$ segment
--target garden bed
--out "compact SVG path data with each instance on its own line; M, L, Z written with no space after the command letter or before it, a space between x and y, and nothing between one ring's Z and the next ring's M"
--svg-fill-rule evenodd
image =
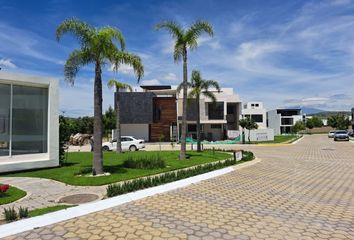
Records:
M0 193L0 205L8 204L9 203L14 202L26 196L27 193L24 191L15 187L11 186L10 187L6 192L2 193Z
M105 171L110 173L110 176L92 177L87 177L87 171L92 167L92 153L88 152L82 152L68 153L68 158L65 166L58 168L43 169L4 174L3 176L12 177L36 177L52 179L72 185L85 186L94 186L103 185L136 178L153 175L207 163L214 162L230 158L230 154L223 152L212 151L194 152L190 151L188 154L190 158L187 160L178 160L179 151L140 151L137 152L118 154L114 152L105 152L103 161L105 167ZM159 155L165 161L166 167L162 168L148 169L136 169L128 168L123 165L124 161L132 157L136 158L156 156Z

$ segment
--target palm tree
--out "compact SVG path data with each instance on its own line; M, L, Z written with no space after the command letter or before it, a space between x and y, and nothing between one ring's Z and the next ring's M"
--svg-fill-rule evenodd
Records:
M115 88L115 92L116 92L115 96L115 100L114 105L115 103L116 117L116 134L117 142L116 151L119 153L123 152L122 151L121 144L121 140L120 121L120 115L119 98L119 94L118 94L120 90L124 90L126 89L132 92L132 87L128 84L123 83L113 79L112 79L108 81L108 88L113 89L111 88Z
M120 31L117 28L111 27L96 28L80 20L73 18L63 21L58 27L56 31L56 38L58 42L64 34L69 33L74 35L77 39L80 45L80 48L74 50L69 56L64 66L64 74L65 80L74 85L76 75L80 69L84 66L91 64L95 64L94 97L94 143L93 166L93 175L104 173L103 168L102 139L102 68L105 64L109 63L113 64L114 70L117 70L121 64L127 64L133 67L135 73L139 82L144 72L143 66L140 58L136 55L130 53L124 52L125 44L124 38ZM115 45L119 43L119 48Z
M240 120L240 125L243 129L242 128L243 132L243 145L244 143L244 129L248 129L249 133L248 131L248 140L249 144L251 143L250 138L250 134L251 130L256 129L258 129L258 125L255 121L255 120L247 116L247 117Z
M213 35L213 29L211 25L207 22L198 20L186 29L177 23L172 21L167 21L157 24L156 27L157 30L164 28L170 33L175 41L174 46L174 51L173 56L175 63L183 61L183 103L182 119L181 140L181 146L180 159L182 160L186 159L186 142L187 120L187 88L188 74L187 69L188 49L194 50L199 46L197 41L201 34L205 33L212 37Z
M213 104L217 103L216 102L216 98L213 92L208 89L212 87L215 88L219 93L220 91L220 87L217 81L211 80L206 80L202 79L200 72L196 70L193 70L192 73L191 81L187 83L187 87L191 89L191 90L188 94L188 99L194 99L196 100L197 108L197 151L201 153L200 124L200 98L202 95L212 100ZM183 84L180 84L177 89L177 92L180 92L183 87Z

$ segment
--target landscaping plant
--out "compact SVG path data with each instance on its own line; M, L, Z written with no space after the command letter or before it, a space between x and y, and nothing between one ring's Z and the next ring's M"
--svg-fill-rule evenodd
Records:
M188 97L189 101L191 99L195 100L196 105L197 109L197 114L196 112L197 118L196 124L197 126L197 152L201 152L201 136L200 132L201 128L200 117L200 97L203 96L213 101L212 102L213 106L216 106L216 102L217 100L213 91L210 91L210 88L215 88L219 93L221 89L217 81L211 80L206 80L202 79L200 71L194 70L193 69L191 80L187 82L187 86L190 90L189 94L188 92ZM182 89L184 83L182 83L178 86L177 90L178 94Z
M131 156L127 157L129 158L123 162L123 166L127 168L143 169L147 169L164 168L166 167L165 161L162 159L160 155L156 155L154 156L146 156L138 158L134 158Z
M19 210L19 218L25 218L29 217L29 212L27 207L20 207Z
M215 163L210 163L186 169L179 170L162 174L156 176L146 177L120 183L110 184L106 189L108 197L111 197L138 190L160 185L201 174L229 166L234 165L237 163L242 162L253 160L254 156L252 152L248 152L244 151L242 161L237 161L233 159L229 159L224 161L219 161Z
M0 184L0 197L4 196L6 192L7 192L10 187L8 184Z
M144 69L140 57L125 51L125 41L123 36L119 29L112 27L97 28L75 18L71 18L64 21L59 25L56 31L56 39L59 41L64 34L71 34L75 36L79 42L80 47L71 52L64 66L64 74L65 80L74 85L76 76L81 68L88 65L94 65L95 69L94 86L94 149L92 168L93 175L104 173L103 164L102 139L103 120L102 119L102 71L106 64L111 64L116 71L122 64L126 64L132 67L137 77L138 82L143 75Z
M15 209L14 208L14 207L10 208L5 208L3 213L5 217L5 219L7 222L11 222L17 220L18 216L18 215Z
M188 76L187 65L188 55L187 57L188 50L192 50L198 48L198 40L203 33L208 34L211 38L213 35L213 28L208 22L199 20L194 23L188 28L184 28L176 22L172 21L167 21L157 24L156 27L157 30L162 29L166 29L170 33L174 40L174 49L173 56L175 63L183 61L183 80L182 84L183 88L182 118L181 139L181 143L180 160L186 160L186 147L187 125L187 86Z

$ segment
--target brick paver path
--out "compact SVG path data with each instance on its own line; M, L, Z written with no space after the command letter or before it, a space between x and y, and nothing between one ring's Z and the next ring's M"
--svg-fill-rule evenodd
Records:
M346 142L334 142L324 136L314 135L306 137L296 145L277 147L250 147L262 159L261 163L212 179L185 188L154 196L106 210L81 217L23 233L8 239L164 239L354 239L354 144Z

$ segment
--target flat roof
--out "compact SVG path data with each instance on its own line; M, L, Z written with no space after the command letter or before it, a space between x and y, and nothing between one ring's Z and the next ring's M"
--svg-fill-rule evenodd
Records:
M171 89L171 85L144 85L139 87L143 88L141 89L150 90L162 90Z

